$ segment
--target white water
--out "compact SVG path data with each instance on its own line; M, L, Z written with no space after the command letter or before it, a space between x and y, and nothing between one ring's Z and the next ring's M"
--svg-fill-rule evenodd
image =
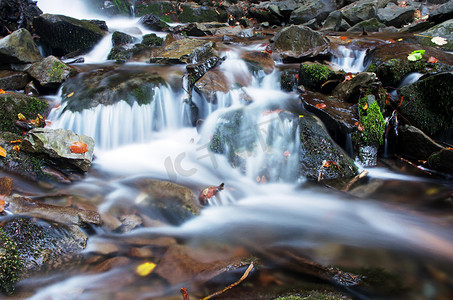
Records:
M365 69L364 61L366 54L366 50L352 50L344 46L339 46L338 49L339 55L332 58L332 63L338 67L338 69L342 69L346 72L356 73L361 72Z

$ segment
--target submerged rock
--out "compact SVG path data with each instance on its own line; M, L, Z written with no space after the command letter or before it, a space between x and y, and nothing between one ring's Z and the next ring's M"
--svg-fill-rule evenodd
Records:
M86 172L89 170L92 161L94 149L94 140L90 137L83 135L80 136L69 130L61 129L36 128L28 132L21 145L21 149L26 152L32 153L36 155L42 155L45 159L49 159L64 167L74 168L79 171ZM71 150L71 145L76 142L80 142L80 141L86 144L87 151L83 153L73 153Z
M37 62L43 59L38 48L35 43L30 33L25 29L19 29L10 34L4 38L0 39L0 65L15 63L20 63L24 64Z

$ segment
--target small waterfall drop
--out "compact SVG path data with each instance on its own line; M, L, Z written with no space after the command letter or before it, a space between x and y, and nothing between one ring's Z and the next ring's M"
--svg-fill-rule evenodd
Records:
M364 62L366 54L366 50L352 50L344 46L339 46L337 50L339 53L339 55L332 58L332 63L338 67L338 69L342 69L346 72L356 73L361 72L365 69Z

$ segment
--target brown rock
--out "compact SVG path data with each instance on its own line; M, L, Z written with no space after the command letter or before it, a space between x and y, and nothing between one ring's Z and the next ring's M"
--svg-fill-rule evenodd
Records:
M6 196L10 195L13 187L13 180L9 177L0 177L0 195L6 195Z

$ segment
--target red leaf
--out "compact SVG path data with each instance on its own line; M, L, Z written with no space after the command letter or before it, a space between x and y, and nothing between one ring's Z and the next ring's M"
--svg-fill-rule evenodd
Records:
M346 36L340 36L340 40L344 41L348 39L347 38Z
M397 107L400 107L402 105L404 96L403 95L400 99L400 101Z
M218 186L211 186L205 189L200 193L198 198L201 204L207 204L207 201L216 195L218 192L223 190L224 188L224 183L222 183Z
M319 103L315 105L318 109L322 109L326 108L326 104L322 103Z
M437 63L438 61L439 60L432 56L428 59L428 63Z
M80 141L73 143L70 147L71 152L74 153L84 153L88 151L87 146L86 144Z
M188 293L186 288L182 287L180 290L180 291L183 296L183 300L190 300L189 297Z

